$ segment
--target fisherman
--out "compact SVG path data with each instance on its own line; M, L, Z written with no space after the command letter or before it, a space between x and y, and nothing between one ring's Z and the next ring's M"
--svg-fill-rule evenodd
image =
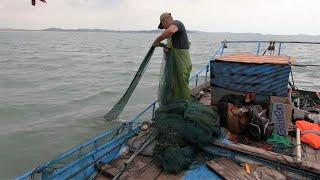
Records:
M191 60L189 52L189 48L190 46L186 30L184 24L178 20L174 20L170 13L166 12L160 15L160 23L158 27L160 29L166 29L161 35L157 37L152 46L159 46L159 43L167 38L167 45L168 49L164 51L168 56L168 60L173 60L173 74L171 74L173 83L172 92L172 97L178 99L191 100L189 85L189 80L190 74L192 67Z

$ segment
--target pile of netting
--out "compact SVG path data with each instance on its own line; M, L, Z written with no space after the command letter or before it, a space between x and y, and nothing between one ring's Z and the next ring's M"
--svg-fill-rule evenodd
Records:
M159 93L160 106L157 110L155 116L155 130L157 139L157 143L153 153L153 157L155 164L162 168L164 172L176 174L184 170L188 169L195 159L197 151L209 143L220 135L220 118L217 112L213 111L211 108L191 100L190 95L190 90L187 83L189 79L188 70L192 64L188 65L188 51L171 48L168 53L164 53L164 57L162 63L161 74L158 95ZM185 60L185 64L181 63Z
M195 153L198 149L207 144L220 135L219 120L219 115L207 106L200 104L196 102L180 100L174 100L176 101L171 101L166 105L164 105L157 109L156 114L155 123L157 139L157 144L154 151L154 158L155 162L158 166L162 167L165 172L170 173L178 173L188 168L195 159Z
M220 135L220 118L217 112L213 111L210 107L191 101L190 90L188 84L190 73L192 67L190 58L189 51L185 49L176 49L171 47L168 53L164 53L164 58L162 62L161 74L158 94L159 92L160 106L156 112L155 120L157 143L154 152L154 160L156 164L163 168L164 171L170 173L178 173L188 168L194 160L197 150L211 141ZM155 48L151 47L141 64L135 76L127 90L120 100L115 105L104 117L108 120L112 120L117 118L126 105L147 67Z

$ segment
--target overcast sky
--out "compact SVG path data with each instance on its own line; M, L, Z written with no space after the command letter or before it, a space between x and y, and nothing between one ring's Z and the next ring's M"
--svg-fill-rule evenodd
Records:
M187 29L215 32L251 32L269 34L320 34L320 0L47 0L47 3L38 2L36 7L31 6L30 0L1 0L0 5L0 28L8 28L41 29L50 27L71 28L98 28L120 30L146 30L155 29L159 21L159 15L165 11L171 12L174 18L183 21Z

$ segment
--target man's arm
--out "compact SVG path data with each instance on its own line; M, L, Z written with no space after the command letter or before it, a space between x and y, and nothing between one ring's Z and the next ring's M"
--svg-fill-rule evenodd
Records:
M153 44L153 46L159 46L159 43L165 39L166 39L170 37L176 32L179 30L177 26L175 25L170 25L168 29L164 31L161 35L157 37Z

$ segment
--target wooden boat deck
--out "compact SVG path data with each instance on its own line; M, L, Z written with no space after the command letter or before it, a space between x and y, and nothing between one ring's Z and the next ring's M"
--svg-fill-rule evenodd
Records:
M151 180L149 179L158 180L182 179L184 173L181 173L177 175L173 175L167 174L163 172L153 163L152 162L152 157L150 156L138 155L134 160L132 164L128 167L128 170L119 178L121 179L132 180ZM109 172L111 176L108 177L108 176L101 174L97 176L96 180L111 180L113 175L114 177L119 171L122 167L124 163L127 159L129 159L132 154L128 152L128 154L122 156L117 159L114 160L110 163L102 167L107 172Z
M247 173L244 164L240 165L234 161L223 157L207 161L206 165L204 165L207 171L212 171L211 177L217 177L217 179L222 177L225 179L263 179L267 178L276 179L309 179L301 175L290 172L285 169L277 168L278 169L269 168L258 162L248 161L248 164L250 164L251 170L257 172L259 168L264 170L262 174L260 171L260 176L256 174L255 175ZM156 180L179 179L187 179L186 175L188 171L181 172L180 174L174 175L163 173L152 161L152 157L150 156L138 155L132 163L120 178L121 179L147 180L152 179ZM109 180L117 174L123 166L125 161L133 154L128 152L127 154L123 155L102 167L104 173L99 173L95 180ZM314 149L308 145L302 143L302 160L305 164L320 166L320 151ZM200 91L200 89L204 90L204 94L199 98L199 102L209 106L211 105L211 93L209 88L203 88L209 86L204 85L192 90L192 94L195 95ZM291 155L286 154L286 157L289 157L295 160L296 148L294 147ZM295 146L296 140L295 137L287 136ZM238 144L234 144L236 149L238 147L236 146L251 147L240 143ZM263 148L258 153L266 152ZM206 171L201 171L199 175ZM295 166L299 167L298 162ZM273 153L269 151L271 155ZM281 158L280 156L275 158Z
M310 146L306 144L303 143L301 144L302 148L302 161L311 162L316 163L320 165L320 151L315 149ZM296 140L296 138L294 137L288 136L292 143L295 144ZM293 154L296 154L296 150L295 148Z

